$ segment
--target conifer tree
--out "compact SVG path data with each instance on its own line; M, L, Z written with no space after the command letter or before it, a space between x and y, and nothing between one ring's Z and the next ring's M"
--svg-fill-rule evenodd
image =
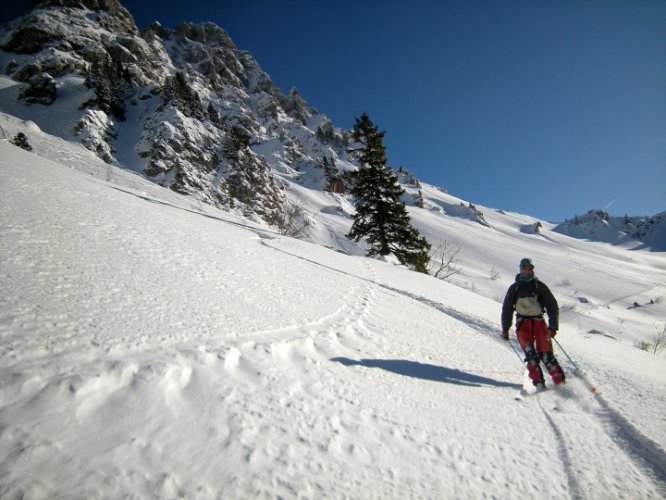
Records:
M98 105L101 110L121 121L125 120L126 105L125 102L126 96L131 86L131 78L127 69L123 67L120 61L115 61L108 57L101 56L95 58L92 63L89 71L86 76L86 82L87 87L93 90L95 94L94 102Z
M200 98L197 92L191 88L182 72L177 72L173 77L167 77L163 86L163 102L166 104L171 104L187 116L201 120L205 115Z
M227 160L237 162L242 151L248 149L250 144L250 135L242 128L236 125L233 125L227 128L227 135L222 146L222 150Z
M395 254L401 263L411 265L418 271L427 273L429 243L412 225L404 203L400 201L404 191L399 184L397 176L386 166L387 161L383 142L384 132L380 132L365 112L357 119L352 131L352 139L361 146L349 151L358 155L360 169L353 174L351 192L356 201L356 212L351 229L347 237L355 241L364 239L371 245L367 256Z

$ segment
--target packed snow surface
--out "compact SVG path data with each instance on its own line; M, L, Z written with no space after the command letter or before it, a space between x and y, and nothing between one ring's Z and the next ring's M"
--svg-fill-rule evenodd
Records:
M154 185L136 174L103 164L83 148L32 129L33 153L0 140L0 498L140 498L237 499L260 498L605 499L666 498L666 358L634 347L664 327L666 262L663 253L634 251L552 235L529 235L519 230L526 218L515 214L486 213L492 229L465 221L451 238L468 251L460 254L465 270L448 282L372 259L286 237L229 213L204 206ZM563 308L556 352L568 376L565 387L519 396L529 385L517 346L499 339L500 302L522 256L533 256ZM431 240L445 229L427 221L441 215L434 209L416 221ZM425 188L425 194L444 207L450 197ZM29 124L4 121L6 136Z

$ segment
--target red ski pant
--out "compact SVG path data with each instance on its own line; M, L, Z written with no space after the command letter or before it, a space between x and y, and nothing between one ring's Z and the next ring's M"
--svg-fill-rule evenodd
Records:
M520 344L525 352L528 372L530 378L535 385L544 383L544 379L542 370L539 362L543 362L547 369L549 374L556 385L565 382L565 375L553 354L553 350L551 338L547 328L546 322L541 318L535 319L521 319L517 324L517 336Z
M552 342L548 331L546 322L543 318L533 319L523 319L518 320L516 327L517 329L517 335L520 345L523 349L529 344L534 344L537 353L553 352Z

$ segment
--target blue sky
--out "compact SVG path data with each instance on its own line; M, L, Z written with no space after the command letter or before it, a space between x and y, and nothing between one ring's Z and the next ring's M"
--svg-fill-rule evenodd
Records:
M171 28L181 21L214 22L228 32L238 48L249 51L285 94L294 85L311 105L329 116L337 127L350 128L358 115L366 111L377 126L384 131L389 165L406 167L424 181L447 189L450 193L477 204L529 214L556 222L599 207L615 215L654 215L666 208L666 0L478 0L456 1L430 0L276 0L172 1L127 0L123 2L141 27L154 19Z

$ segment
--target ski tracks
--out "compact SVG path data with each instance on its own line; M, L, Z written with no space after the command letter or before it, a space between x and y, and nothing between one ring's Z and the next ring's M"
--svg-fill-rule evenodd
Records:
M385 477L383 483L390 482L390 468L376 464L377 456L391 456L390 450L383 444L380 432L375 430L373 450L366 449L367 431L375 428L371 420L375 417L363 409L350 379L339 376L339 365L330 363L331 358L342 355L357 357L360 351L376 346L378 351L383 341L371 322L378 291L372 282L373 270L368 264L360 260L359 278L343 295L338 307L329 314L311 321L283 328L246 333L231 342L218 354L232 380L228 387L242 383L227 401L230 435L221 452L238 458L247 468L241 481L237 476L225 491L231 496L251 491L257 496L277 491L288 497L326 497L333 488L346 488L350 495L359 490L369 477ZM349 474L349 462L360 464L353 475ZM309 478L314 475L322 478L314 483ZM255 390L263 397L252 398Z
M639 499L662 499L665 491L664 470L664 450L644 436L616 410L612 409L600 394L591 394L585 380L570 375L566 386L551 389L526 398L526 402L535 402L535 411L540 414L548 431L550 444L542 446L544 452L554 454L558 457L565 483L572 499L588 499L621 498L630 490ZM580 432L581 426L586 432Z
M441 460L442 451L429 447L427 429L391 423L387 415L363 410L349 381L336 375L337 365L326 366L333 357L357 358L362 351L391 352L376 323L378 294L399 294L461 322L503 346L494 323L465 314L452 307L382 283L367 260L361 258L357 276L330 313L311 320L274 329L243 332L225 340L203 339L205 345L188 345L186 340L166 346L159 359L144 360L140 349L123 362L113 361L114 349L91 350L89 378L61 378L54 387L47 374L16 382L16 411L20 411L21 394L29 384L45 384L36 396L62 401L61 408L73 407L75 420L85 428L106 412L117 415L117 426L96 437L109 442L109 453L125 453L139 457L113 480L126 484L138 481L138 470L155 470L155 476L141 479L167 496L171 492L213 491L209 485L225 484L225 494L282 492L283 496L322 496L332 484L347 484L351 493L369 477L382 477L386 496L426 490L426 485L410 484L404 471L394 470L391 457L396 452L384 443L391 442L409 455L414 440L433 461ZM634 491L637 498L660 499L666 494L666 457L662 448L641 433L600 395L591 395L587 381L571 374L564 392L550 391L536 396L532 416L542 421L546 434L540 450L557 458L561 466L563 487L573 499L608 498ZM196 438L188 449L179 451L183 457L169 456L169 463L183 463L181 476L158 468L158 457L168 453L169 433L186 433L204 424L206 432L192 432L197 436L206 436L206 443ZM18 439L21 429L5 429L2 438L14 454L39 458L38 449L46 444ZM219 479L220 467L191 470L189 464L203 461L187 459L204 450L216 450L209 463L219 463L219 456L230 466L226 478ZM164 405L164 422L148 422L131 406L115 404L134 400L153 405ZM303 258L264 236L261 243L312 264L349 277L348 273ZM44 415L64 424L72 420L48 406ZM89 474L104 466L103 456L80 473ZM326 468L325 480L318 483L307 480ZM360 464L353 476L348 475L349 461ZM242 463L247 473L240 476L232 472ZM373 441L372 451L358 444ZM584 425L586 433L572 432ZM380 303L388 307L389 302L383 296ZM319 377L305 376L315 370ZM255 390L262 398L251 397Z
M553 438L554 449L561 463L567 486L572 498L607 498L614 491L622 492L629 490L635 491L643 498L663 498L666 494L666 453L662 447L647 437L598 393L591 392L592 385L576 366L568 366L569 380L565 387L537 395L540 411ZM472 317L444 304L425 299L419 295L381 285L395 292L416 300L466 324L478 332L515 351L514 347L498 338L498 330L494 324L477 317ZM574 429L582 424L590 431L585 442L575 442L569 437L580 433L568 433L566 429ZM600 449L613 449L617 452L601 454L611 463L599 464L596 450Z
M663 448L645 435L619 412L610 406L601 394L595 398L600 407L596 413L599 420L603 425L606 431L634 462L637 466L657 482L662 496L666 497L666 453Z
M602 395L591 391L592 385L583 373L574 366L568 366L569 378L566 386L537 396L538 408L552 437L553 449L562 465L563 477L573 499L606 498L614 492L634 491L643 498L663 498L666 494L666 453L662 447L647 437L606 400ZM477 317L470 316L444 304L426 299L416 294L377 283L381 287L410 298L464 323L483 335L509 348L514 348L498 338L497 328L493 323ZM579 443L571 437L581 433L572 431L582 425L589 430ZM599 454L598 449L615 450L607 453ZM599 463L599 456L605 457L606 463Z
M666 459L663 448L647 438L601 396L590 392L591 385L582 374L576 374L571 366L567 387L538 395L535 418L540 414L549 438L541 450L555 456L561 465L563 485L573 499L597 499L633 491L642 498L664 498L666 481ZM280 364L281 370L307 370L310 363L320 363L332 355L357 352L361 344L367 349L367 341L374 342L378 350L382 349L382 340L369 323L373 305L381 289L404 296L466 324L478 332L502 345L507 345L498 339L497 325L482 318L470 316L442 303L428 300L417 294L385 285L378 278L369 263L364 262L366 276L358 275L358 285L349 291L347 300L333 313L310 323L279 330L255 333L239 348L245 356L252 357L251 350L267 350ZM282 395L278 402L279 407L295 409L301 404L301 410L315 414L307 405L316 400L327 409L320 409L322 414L337 413L332 406L344 390L332 375L327 379L307 387L293 386L290 394ZM321 451L362 461L369 451L355 447L353 435L359 424L348 421L340 414L331 422L313 422L314 428L335 437L315 445ZM382 457L382 437L378 436L378 448L372 455ZM294 442L303 442L308 432L304 429ZM301 257L274 244L268 245L296 257ZM587 429L586 433L575 432L581 425ZM346 402L354 407L358 402L350 399ZM342 272L330 266L334 273Z
M48 463L56 455L60 462L81 464L60 487L86 498L88 492L77 490L88 476L108 481L119 491L152 491L165 498L200 492L205 499L221 483L230 497L267 496L278 490L286 497L322 497L308 478L325 467L330 488L345 483L350 457L372 466L371 453L359 446L361 427L339 407L340 402L357 409L359 403L335 373L340 367L329 359L334 356L358 354L359 349L384 342L367 323L378 291L373 282L371 267L360 258L357 279L349 281L349 274L330 268L324 272L305 260L297 271L313 270L312 279L330 278L332 286L324 304L317 296L305 303L316 306L276 323L283 327L235 332L184 332L176 337L162 339L161 348L154 349L154 336L123 334L117 338L89 339L75 346L38 356L25 350L0 371L9 382L0 391L4 407L0 411L0 472L10 471L5 484L15 484L18 492L34 466L49 470ZM63 430L75 426L80 429L76 440L64 442L45 441L41 436L66 435ZM54 491L48 472L27 491ZM118 456L133 457L111 471L110 479L101 477ZM102 453L84 460L90 453L89 442L95 442ZM184 448L170 446L184 435L191 436ZM294 292L275 283L275 294ZM348 285L341 289L335 274L342 275ZM22 426L9 426L5 423L22 421ZM258 235L265 245L269 235ZM239 465L248 473L237 475ZM114 421L114 426L104 426L104 421Z

